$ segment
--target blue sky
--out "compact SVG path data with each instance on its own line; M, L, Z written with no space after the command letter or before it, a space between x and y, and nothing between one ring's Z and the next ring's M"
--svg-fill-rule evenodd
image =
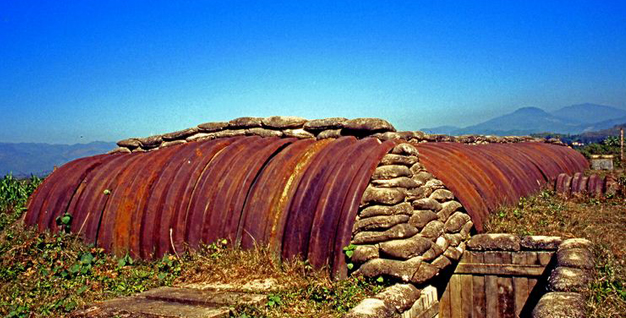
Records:
M334 117L384 117L404 131L447 124L465 126L523 107L534 106L549 109L586 102L626 107L626 1L284 1L22 1L0 0L0 142L82 143L97 140L113 141L132 136L142 136L182 129L202 122L227 120L241 116L293 115L312 118Z

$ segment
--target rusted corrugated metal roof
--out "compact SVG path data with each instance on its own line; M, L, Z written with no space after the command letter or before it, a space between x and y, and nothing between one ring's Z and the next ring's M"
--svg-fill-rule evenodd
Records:
M526 196L538 191L541 187L555 182L560 173L572 174L583 171L588 165L587 161L581 154L567 147L538 143L467 145L455 143L423 143L417 145L420 155L420 160L427 170L443 182L454 194L463 205L471 217L477 230L482 232L482 226L489 213L497 209L500 205L515 203L521 197Z
M328 265L345 268L342 248L348 244L361 197L378 162L394 146L392 142L383 143L373 138L357 139L353 137L322 140L300 140L292 138L265 138L252 136L228 138L184 144L146 153L103 155L76 160L61 167L48 177L31 198L25 220L27 224L38 224L40 229L57 229L53 220L67 211L73 216L72 230L83 234L88 243L94 243L118 255L129 254L134 257L149 258L156 257L202 243L210 243L221 237L249 248L255 244L268 244L278 253L288 257L300 256L308 258L318 267Z
M322 140L249 136L242 136L183 144L145 153L103 155L76 160L63 166L50 175L31 197L25 218L26 224L37 224L40 230L49 229L57 230L54 219L66 212L73 216L72 230L81 233L88 243L94 243L118 255L129 253L132 257L152 258L223 238L247 248L266 243L283 258L306 257L317 268L328 264L334 273L345 274L346 268L342 248L350 243L353 226L363 192L380 160L397 143L390 141L382 143L377 139L348 137ZM582 171L588 164L579 153L565 147L538 143L495 144L472 146L455 143L425 143L417 145L422 164L452 191L471 216L478 232L488 214L503 204L514 204L520 197L533 193L548 182L554 182L561 173L573 174ZM595 178L572 182L596 185ZM559 186L563 188L571 180L559 177Z

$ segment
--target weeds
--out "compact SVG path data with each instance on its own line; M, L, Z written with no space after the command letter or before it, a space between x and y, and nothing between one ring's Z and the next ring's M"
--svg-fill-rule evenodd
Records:
M492 214L485 226L486 232L496 233L501 232L516 233L522 235L553 235L565 238L583 237L588 239L594 243L594 251L597 275L588 292L589 296L587 304L589 317L621 317L626 311L626 247L625 243L626 231L626 199L622 196L616 196L609 198L597 198L582 196L570 199L563 198L551 191L544 191L532 197L521 199L517 206L500 209Z
M23 213L25 209L25 204L28 198L42 181L40 177L33 176L29 179L23 180L16 179L10 174L0 179L0 231L2 231L6 226L15 222Z
M18 180L9 175L0 180L0 317L64 316L95 301L130 295L155 287L206 282L221 282L233 285L242 284L257 279L274 278L277 287L268 296L267 301L262 307L240 306L232 309L232 317L339 317L363 299L380 291L385 285L374 280L357 277L337 281L331 280L325 270L315 270L305 261L296 260L281 262L274 251L267 247L259 247L253 250L243 250L229 247L229 240L223 239L178 256L166 255L162 259L151 261L134 260L130 256L116 257L106 253L103 249L84 244L78 235L70 233L72 215L62 214L55 222L62 230L55 233L39 232L16 221L23 215L28 197L42 181L35 177L28 180ZM346 247L346 254L352 254L353 247Z

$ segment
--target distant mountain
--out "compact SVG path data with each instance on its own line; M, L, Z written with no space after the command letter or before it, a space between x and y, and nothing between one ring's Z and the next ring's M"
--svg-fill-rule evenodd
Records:
M609 106L586 103L585 104L581 104L564 107L550 113L559 118L582 124L590 124L617 119L617 118L626 117L626 110Z
M544 132L567 134L579 134L583 132L607 129L619 124L626 122L626 110L608 106L592 104L588 103L564 107L552 112L547 112L537 107L526 107L518 109L514 112L491 119L479 124L457 129L451 126L443 126L432 128L423 128L423 132L452 135L476 134L485 135L527 135Z
M536 132L553 131L570 133L577 130L577 125L569 121L557 117L548 113L541 109L534 107L525 107L517 110L512 113L497 117L477 125L470 126L457 131L461 134L495 134L500 135L521 134L525 135Z
M424 132L431 134L439 134L452 135L461 128L460 127L452 126L437 126L439 127L428 128L424 128L420 130Z
M626 123L626 116L624 116L619 118L606 120L604 121L591 124L584 124L580 126L582 132L591 132L601 130L609 129L615 126L616 125L620 125L624 123Z
M34 143L0 143L0 176L4 176L8 173L21 177L33 174L41 176L51 172L55 166L60 166L74 159L105 153L115 148L115 143L107 142L93 142L86 144L62 145L56 144Z

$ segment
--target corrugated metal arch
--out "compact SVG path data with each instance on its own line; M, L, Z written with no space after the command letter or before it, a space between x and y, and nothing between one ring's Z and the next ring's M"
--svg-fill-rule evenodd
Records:
M570 148L542 143L496 144L478 145L469 145L454 143L424 143L416 145L420 153L420 159L425 168L444 183L454 194L463 205L471 217L477 231L482 232L483 223L491 212L495 211L500 205L515 202L521 197L532 194L548 184L553 185L562 171L571 174L583 171L588 165L586 159L579 153Z

